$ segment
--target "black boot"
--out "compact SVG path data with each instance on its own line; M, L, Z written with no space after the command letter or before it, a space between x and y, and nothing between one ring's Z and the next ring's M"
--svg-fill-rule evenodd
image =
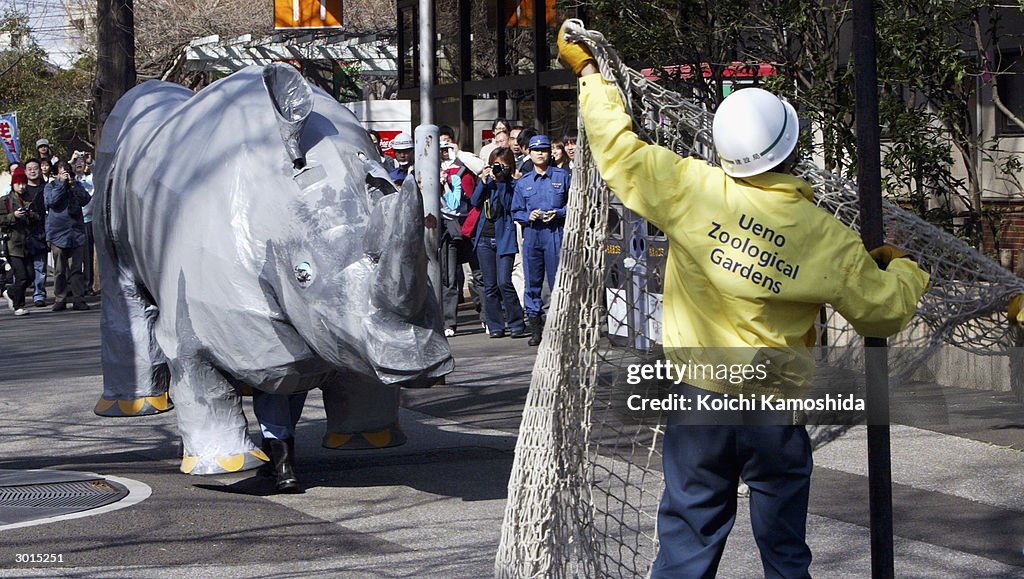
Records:
M302 492L294 472L293 458L294 454L294 438L284 440L274 439L268 439L271 452L270 454L273 464L273 469L277 490L283 493L297 493Z
M541 316L530 316L529 318L531 329L531 337L528 343L529 346L537 346L541 343L542 337L542 320Z

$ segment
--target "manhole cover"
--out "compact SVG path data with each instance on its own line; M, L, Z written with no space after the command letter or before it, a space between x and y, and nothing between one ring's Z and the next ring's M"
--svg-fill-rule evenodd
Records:
M149 488L141 483L117 477L106 477L95 474L69 471L37 470L24 471L0 470L0 529L23 525L31 521L46 522L41 520L79 517L94 513L83 513L97 509L96 514L112 509L99 509L118 502L132 494L130 486L142 487L147 491L130 505L147 497Z

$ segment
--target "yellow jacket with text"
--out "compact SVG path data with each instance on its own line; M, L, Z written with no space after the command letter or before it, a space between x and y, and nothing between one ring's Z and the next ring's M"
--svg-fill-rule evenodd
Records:
M687 382L704 389L727 394L772 394L797 397L809 387L814 364L805 343L823 303L831 304L862 336L889 337L909 324L930 277L909 259L894 259L884 271L870 257L857 234L813 203L813 191L808 183L791 175L770 172L740 180L728 176L722 169L697 158L683 158L669 149L645 143L635 134L616 88L596 73L580 78L580 107L594 159L602 177L624 205L655 224L670 239L664 291L663 338L667 357L677 364L767 364L769 378L738 382L706 373Z

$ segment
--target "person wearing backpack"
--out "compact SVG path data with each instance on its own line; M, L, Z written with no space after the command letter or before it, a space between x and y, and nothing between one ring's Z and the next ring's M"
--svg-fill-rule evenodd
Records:
M440 232L440 260L442 279L442 305L445 337L454 337L457 327L457 310L464 279L462 264L468 262L471 245L468 240L480 215L478 211L472 211L470 199L476 185L476 175L455 158L456 146L452 141L442 140L440 144L442 159L442 188L441 211L443 225ZM463 232L469 230L469 235Z

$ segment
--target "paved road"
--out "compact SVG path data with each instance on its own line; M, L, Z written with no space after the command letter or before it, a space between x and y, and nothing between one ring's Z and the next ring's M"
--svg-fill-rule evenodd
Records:
M452 339L458 369L442 387L404 392L402 421L411 441L405 446L373 452L333 452L318 446L326 422L319 395L311 395L299 431L298 468L308 490L302 495L277 496L248 474L191 478L178 472L179 446L174 413L138 419L101 419L90 412L100 392L98 311L52 313L42 309L22 319L0 310L0 469L59 469L91 472L138 481L152 488L152 496L133 506L93 516L49 524L0 531L0 576L144 577L483 577L491 575L520 414L535 353L523 340L490 340L478 330ZM1006 395L946 390L951 418L943 429L893 428L897 575L908 577L1024 577L1024 421L1020 407ZM816 453L809 530L816 577L868 576L870 568L864 431L856 428ZM744 503L722 564L721 577L752 577L761 574ZM16 564L19 553L59 553L62 565Z

